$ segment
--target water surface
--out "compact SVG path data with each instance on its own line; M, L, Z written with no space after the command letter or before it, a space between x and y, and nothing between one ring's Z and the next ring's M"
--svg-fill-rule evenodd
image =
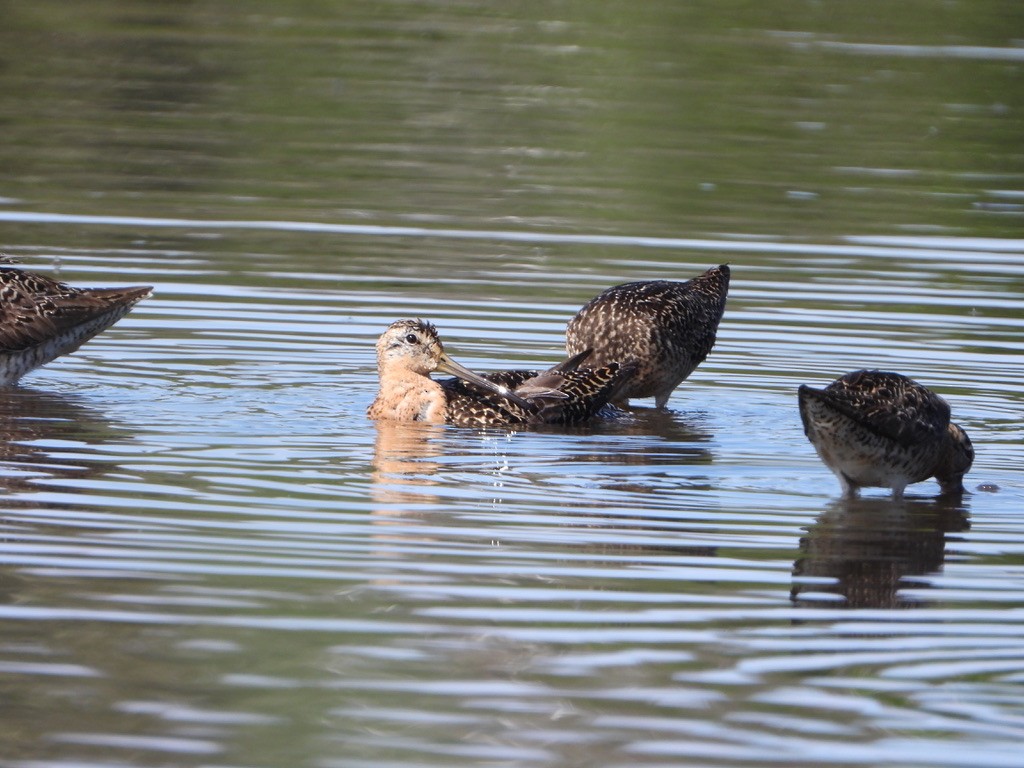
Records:
M652 765L1017 766L1024 729L1024 443L1021 439L1024 299L1019 42L1013 38L1016 3L868 5L850 16L797 2L727 12L715 4L523 4L504 10L428 3L227 6L108 3L68 19L62 3L13 10L3 32L0 108L9 136L0 152L0 248L29 267L77 284L154 284L157 292L111 330L0 395L0 764L14 768L90 766L621 766ZM630 420L571 429L489 430L370 423L363 415L377 388L372 342L393 318L421 316L436 322L453 357L476 370L552 364L562 356L566 320L600 289L627 280L688 277L727 261L734 278L716 349L661 412L641 407ZM848 502L801 432L795 390L864 366L902 371L945 395L978 451L962 500L937 499L933 480L913 487L900 505L876 489Z

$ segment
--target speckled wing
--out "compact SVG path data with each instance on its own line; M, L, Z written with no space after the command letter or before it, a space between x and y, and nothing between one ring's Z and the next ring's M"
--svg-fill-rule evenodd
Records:
M862 370L853 372L838 379L823 390L811 390L823 401L839 412L877 434L906 447L935 440L946 432L950 419L950 407L944 399L902 374L879 371Z
M118 320L151 291L149 287L117 289L77 289L37 274L10 268L0 268L0 351L13 352L28 349L42 343L54 341L65 335L75 347Z
M438 382L444 390L448 401L448 421L456 425L481 427L490 426L519 425L530 423L533 414L499 395L456 378L446 378ZM524 382L539 374L533 370L510 370L485 374L484 377L513 391Z
M593 418L616 397L624 384L635 372L635 364L614 364L593 368L577 367L587 354L581 353L546 371L514 370L491 373L483 376L489 380L507 387L530 401L533 408L525 409L495 393L489 392L458 379L446 379L439 381L448 398L448 421L463 426L510 426L534 424L575 424Z
M534 387L556 389L563 396L559 398L541 396L530 400L541 406L533 419L534 423L576 424L584 422L596 416L612 401L617 398L636 372L636 363L611 364L594 368L578 368L555 372L546 372L533 380L528 380L516 390L517 394L523 394L529 398L529 390Z

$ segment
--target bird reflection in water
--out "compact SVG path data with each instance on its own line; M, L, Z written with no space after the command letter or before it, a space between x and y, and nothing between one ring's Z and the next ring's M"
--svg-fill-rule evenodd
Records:
M716 457L712 449L713 436L705 424L703 415L698 413L685 414L662 409L633 407L628 418L571 428L544 428L540 431L589 436L595 439L570 444L584 449L567 451L564 457L554 462L566 464L581 464L589 466L610 465L611 470L602 477L599 472L594 473L597 485L603 490L655 495L664 491L665 471L671 473L674 487L710 490L713 484L709 474L700 469L713 463ZM615 471L618 466L638 467L637 471L627 473ZM648 466L653 471L643 471Z
M116 469L115 462L97 459L94 446L109 441L126 439L124 430L113 426L99 411L76 402L77 397L19 387L0 389L0 493L3 497L3 538L0 551L21 547L27 539L35 545L43 538L52 536L65 541L80 526L74 513L80 509L61 492L69 488L80 488L83 481L108 475ZM18 565L4 565L0 570L0 604L31 603L38 601L37 591L45 592L49 599L52 582L45 578L40 578L23 562ZM75 571L75 565L64 566L64 573ZM46 562L45 551L40 558Z
M947 534L967 531L969 526L968 512L960 496L943 496L932 499L906 499L902 502L880 497L856 499L845 498L831 503L810 527L800 541L801 556L794 563L791 599L797 606L820 607L828 603L825 593L843 597L843 606L851 608L910 608L920 606L923 602L902 592L907 586L906 577L923 576L941 571L944 564Z
M680 523L665 513L664 505L657 505L658 514L647 516L637 510L643 507L640 497L657 499L669 483L676 491L682 485L698 494L713 487L713 480L704 468L713 463L712 437L698 412L687 419L674 412L650 408L637 410L630 418L575 427L540 425L521 431L497 429L468 430L420 422L378 421L370 493L374 503L374 522L383 527L377 535L378 541L429 541L437 538L427 532L435 521L422 519L430 513L453 514L463 496L458 487L463 482L486 483L490 478L495 492L489 500L488 512L506 510L512 515L550 487L551 497L563 499L549 512L566 528L603 529L642 534L679 530ZM577 548L563 540L560 546L618 558L630 551L642 554L651 552L714 556L714 547L678 547L651 543L651 538L643 534L644 544L580 534ZM572 495L564 494L566 476L582 480ZM544 461L537 461L538 440L543 447ZM497 540L491 533L481 533L490 543ZM632 508L628 514L621 513L622 506Z
M403 510L392 505L416 505L433 503L437 498L421 489L437 485L438 481L431 477L439 468L438 458L442 455L443 447L441 440L446 428L442 425L422 422L379 421L374 423L377 431L374 449L371 496L377 505L373 514L384 516L402 516Z
M110 470L114 464L87 459L76 461L67 447L67 442L92 443L115 437L122 439L122 431L113 427L104 416L91 407L78 403L73 396L18 387L0 389L0 487L6 492L5 506L9 509L17 503L16 496L22 492L39 493L39 478L71 479L98 476ZM48 445L62 441L59 461L52 457ZM32 504L38 507L39 499L34 498Z

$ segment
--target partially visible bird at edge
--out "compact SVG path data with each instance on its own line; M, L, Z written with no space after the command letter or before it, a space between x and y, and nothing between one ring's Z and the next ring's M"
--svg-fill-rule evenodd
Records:
M907 485L935 477L943 494L963 493L963 477L973 464L974 451L967 433L951 420L950 406L942 397L904 375L874 370L858 370L841 377L821 390L803 384L799 389L799 408L805 432L821 459L838 478L845 496L854 498L862 487L890 487L894 499L901 498Z
M690 375L712 350L725 307L730 279L730 268L721 264L686 282L658 280L627 283L607 289L586 304L569 322L566 333L566 352L571 356L591 348L588 364L597 367L617 363L636 362L637 370L621 390L614 402L624 407L630 398L654 397L656 407L663 408L675 388Z
M479 375L458 364L447 355L436 329L431 323L416 318L393 322L379 338L376 344L380 390L367 412L369 418L377 420L440 422L479 427L542 424L572 424L584 422L598 415L618 393L623 385L635 371L635 365L614 363L593 368L582 366L591 352L587 349L546 371L511 370ZM429 376L434 371L451 374L457 378L434 380Z
M36 273L10 267L0 267L0 386L13 384L28 372L78 348L87 341L117 322L141 300L151 294L152 288L148 286L117 288L76 288Z

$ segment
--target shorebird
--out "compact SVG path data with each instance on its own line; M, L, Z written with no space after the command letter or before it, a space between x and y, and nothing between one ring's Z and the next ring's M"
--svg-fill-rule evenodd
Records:
M907 485L935 477L943 494L963 492L963 477L973 464L974 452L970 439L962 428L950 421L950 407L944 399L908 377L895 373L872 370L859 370L845 375L821 390L805 385L799 386L799 408L805 432L821 459L838 476L845 497L855 497L861 487L890 487L894 499L900 499Z
M664 408L673 390L708 356L714 344L718 327L725 308L731 271L727 265L719 265L686 282L646 281L623 284L607 289L585 305L568 324L566 334L566 350L570 356L592 348L588 364L598 366L619 363L636 362L637 370L618 396L616 404L625 405L629 398L655 397L655 407Z
M435 327L427 321L410 319L393 322L376 342L380 389L367 414L370 419L408 421L444 422L465 426L502 426L550 423L571 424L586 421L602 411L635 369L632 365L612 364L595 368L580 367L590 352L585 351L546 371L510 370L480 376L458 364L447 355ZM435 371L448 373L458 378L434 380L428 375Z
M150 286L118 288L75 288L41 275L15 268L0 267L0 386L15 383L28 372L74 350L119 320L152 291Z

